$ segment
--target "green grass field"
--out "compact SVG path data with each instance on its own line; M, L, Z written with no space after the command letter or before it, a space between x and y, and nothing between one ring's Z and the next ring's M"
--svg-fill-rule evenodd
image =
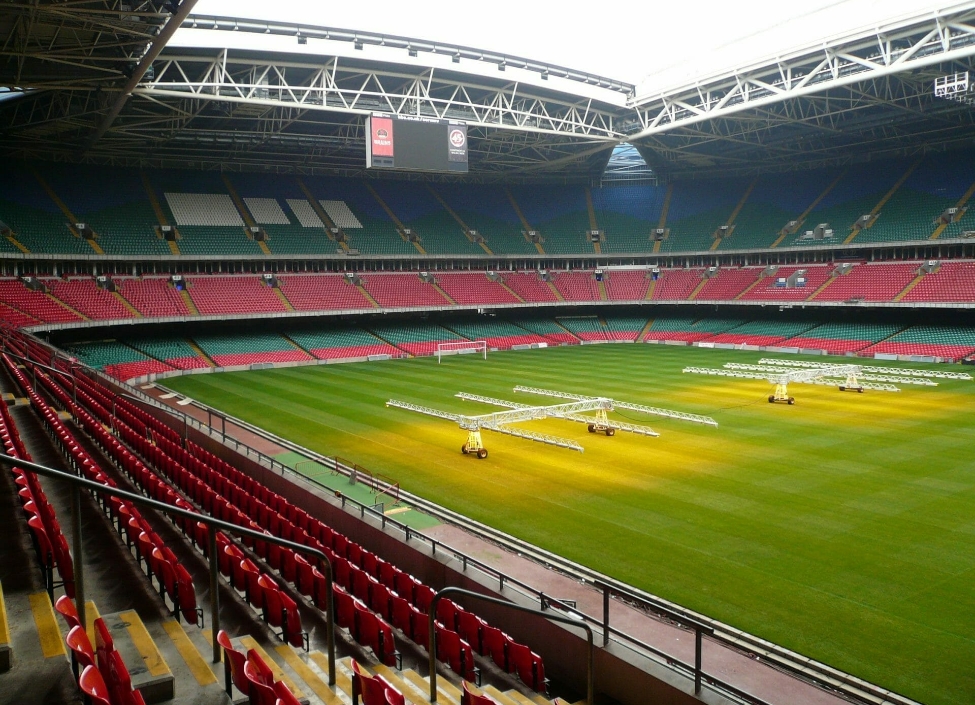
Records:
M756 362L763 354L651 345L577 347L448 358L439 367L433 358L184 377L167 381L168 386L320 452L346 457L398 479L403 488L622 580L918 700L937 705L975 703L975 452L975 382L945 381L937 388L904 387L900 393L842 393L833 388L793 384L796 406L768 404L770 385L763 381L716 378L680 373L685 364L718 367L726 361ZM459 453L466 434L450 422L383 406L389 397L473 415L497 409L453 398L460 391L541 404L555 401L511 392L519 383L713 415L721 426L714 428L628 412L625 420L648 424L662 434L656 439L621 433L612 438L588 433L584 425L550 419L526 426L580 441L585 454L484 432L490 456L483 461Z

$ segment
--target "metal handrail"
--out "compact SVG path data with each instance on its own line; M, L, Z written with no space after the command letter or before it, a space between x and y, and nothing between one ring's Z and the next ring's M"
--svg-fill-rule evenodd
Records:
M219 560L216 551L216 533L218 529L285 547L317 558L325 568L326 590L326 609L328 672L328 684L334 686L336 677L335 658L333 591L333 574L330 560L325 554L317 549L181 508L62 471L0 453L0 463L11 468L16 467L67 482L72 485L74 513L74 565L76 601L80 619L84 623L85 596L80 523L80 488L84 487L92 491L126 500L158 511L203 523L208 526L210 575L211 621L214 664L220 661L220 647L217 637L219 630L218 576Z
M436 630L435 626L436 608L441 598L449 594L461 594L471 598L487 602L517 611L536 615L546 619L582 628L586 631L588 644L587 665L587 705L593 705L594 687L594 647L592 630L586 622L548 613L500 599L487 596L467 589L456 587L446 587L437 592L432 599L428 612L429 638L428 655L429 659L430 703L437 703L437 694L436 681L437 677L436 664Z

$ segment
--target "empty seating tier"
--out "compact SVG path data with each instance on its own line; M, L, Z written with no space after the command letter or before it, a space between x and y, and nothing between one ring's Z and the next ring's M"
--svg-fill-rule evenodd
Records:
M308 331L294 332L289 335L291 339L318 359L335 359L360 358L376 355L389 355L398 356L402 354L399 349L358 328L347 327L316 331Z
M934 326L913 326L861 351L860 355L891 354L913 356L930 356L943 358L952 361L960 360L975 351L975 328L961 328Z
M804 331L800 334L778 343L781 347L795 347L815 350L820 349L835 354L841 354L861 350L877 342L893 335L900 330L900 326L889 324L825 323Z
M283 312L287 310L272 288L256 275L249 276L222 276L194 277L189 280L188 292L201 315L208 315L277 312Z
M336 274L304 275L286 274L278 278L280 290L296 310L302 311L325 310L357 310L373 308L372 304L358 287L348 282L345 277Z
M278 334L255 334L221 335L197 335L193 338L198 346L219 366L235 366L274 362L310 361L312 357Z

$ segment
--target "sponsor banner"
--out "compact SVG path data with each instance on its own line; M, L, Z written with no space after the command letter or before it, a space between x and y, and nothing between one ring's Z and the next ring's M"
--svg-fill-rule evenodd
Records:
M467 124L448 124L447 135L448 162L457 162L468 163L467 127Z
M373 116L371 119L371 152L373 157L394 157L394 147L393 120L390 118Z

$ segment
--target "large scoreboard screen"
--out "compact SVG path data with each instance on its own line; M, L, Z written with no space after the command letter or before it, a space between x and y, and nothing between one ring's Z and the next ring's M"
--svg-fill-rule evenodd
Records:
M462 122L441 119L390 115L377 113L366 118L366 167L371 168L466 173L468 169L468 146L467 125Z

